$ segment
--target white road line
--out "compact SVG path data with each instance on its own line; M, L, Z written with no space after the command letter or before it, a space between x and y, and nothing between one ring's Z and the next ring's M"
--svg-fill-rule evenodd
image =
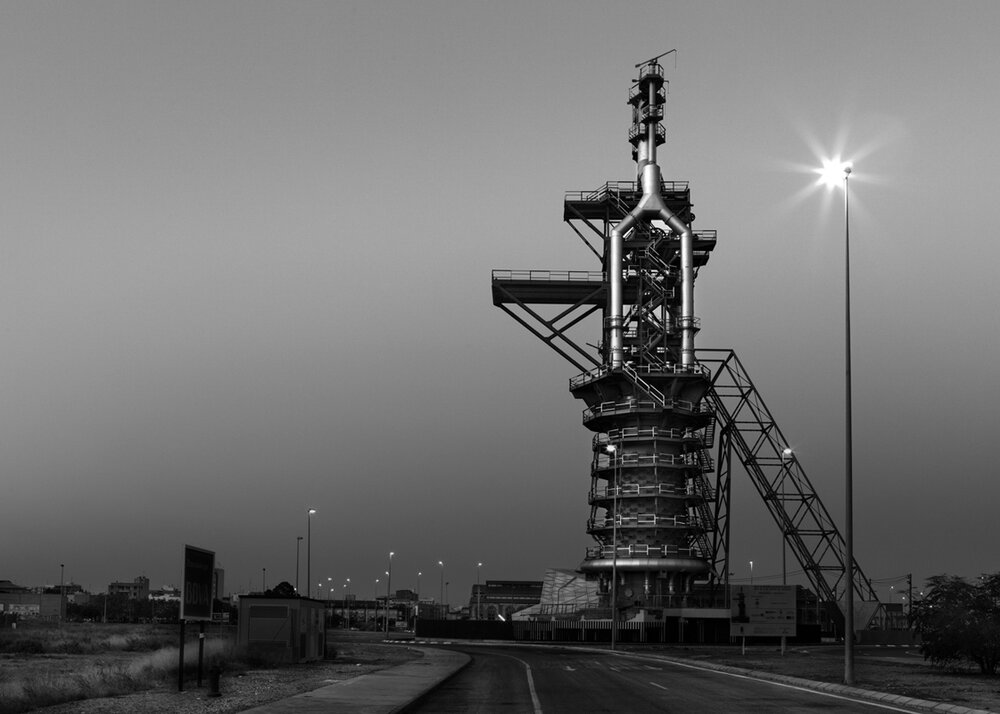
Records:
M649 682L649 684L655 687L662 689L666 691L670 690L666 687L655 682Z
M530 665L522 659L510 655L498 653L493 653L499 656L507 657L515 660L519 662L525 667L528 686L532 701L533 709L533 714L544 714L535 689Z
M671 661L670 664L706 672L711 672L736 678L759 682L806 693L810 693L856 703L906 714L913 714L913 709L904 709L881 703L863 699L811 689L790 684L767 680L758 679L744 675L716 670L689 664Z

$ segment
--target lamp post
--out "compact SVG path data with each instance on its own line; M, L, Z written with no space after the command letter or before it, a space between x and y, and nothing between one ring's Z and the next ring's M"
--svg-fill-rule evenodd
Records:
M386 617L385 620L385 636L388 637L389 625L389 611L391 592L391 581L392 559L395 552L389 551L388 570L386 571L387 579Z
M749 561L750 575L750 582L751 588L753 585L753 561L751 560Z
M619 466L620 462L618 447L613 444L606 445L606 451L611 454L613 479L613 538L611 605L611 651L616 650L617 634L617 565L618 535L617 525L618 521Z
M852 407L851 324L850 282L849 181L853 166L849 162L827 161L820 173L828 186L834 186L842 177L844 192L844 232L845 284L845 552L844 575L845 580L844 609L845 626L844 641L844 683L849 686L854 685L854 581L853 528L853 452Z
M350 591L350 578L347 578L344 586L346 591L347 611L347 629L350 630L351 624L351 614Z
M307 512L307 583L309 583L309 592L307 593L307 597L311 597L311 585L312 581L311 574L311 516L316 513L316 509L310 508Z
M782 527L782 584L787 586L787 569L786 560L788 532L783 522ZM782 459L786 464L790 463L794 457L794 452L790 447L786 447L782 452ZM787 473L788 466L786 466L786 473L782 476L781 493L781 510L782 514L786 513L784 498L785 494L784 484Z
M481 620L481 581L480 577L481 573L482 562L477 562L477 603L476 620Z
M854 615L853 611L854 597L853 510L853 463L851 345L850 272L849 213L849 178L852 170L849 164L843 167L844 177L845 266L845 432L845 544L846 548L845 631L845 685L854 686Z
M301 541L303 540L303 536L296 536L296 578L295 589L297 594L299 591L299 572L300 550Z
M262 592L266 593L267 590L266 585L266 567L262 567Z
M441 603L443 607L445 605L444 600L445 600L444 589L444 562L439 560L438 564L441 568L440 575L440 593Z
M381 579L377 578L375 580L374 594L375 608L375 627L378 628L378 614L379 610L378 595L378 585Z
M418 570L416 584L416 600L413 609L413 623L414 633L416 630L416 622L419 616L420 590L420 580L422 573Z

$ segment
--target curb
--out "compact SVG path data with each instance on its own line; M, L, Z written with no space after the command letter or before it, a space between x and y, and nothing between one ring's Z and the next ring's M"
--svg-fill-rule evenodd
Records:
M622 653L618 656L633 657L647 657L690 667L700 668L748 677L763 681L771 681L824 692L849 696L856 698L909 707L926 711L951 714L996 714L987 710L973 709L958 705L936 702L858 688L845 685L822 682L755 670L749 670L727 665L721 665L700 661L695 664L683 659L659 655L637 655L633 653Z

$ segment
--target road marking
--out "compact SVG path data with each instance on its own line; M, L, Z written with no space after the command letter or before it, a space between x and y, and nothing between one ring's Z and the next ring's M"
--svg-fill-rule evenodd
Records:
M749 676L717 670L685 663L671 661L668 663L681 667L719 674L742 679L768 684L775 686L852 702L906 714L913 714L913 709L904 709L868 700L811 689L790 684L768 680L758 679Z
M666 687L655 682L649 682L649 684L653 686L661 689L666 691L670 690Z
M530 665L520 658L505 654L499 653L493 653L499 656L507 657L515 660L521 663L525 668L528 685L533 707L533 714L544 714L540 704L534 684Z
M566 665L565 670L571 672L577 671L576 670L576 669L568 665Z

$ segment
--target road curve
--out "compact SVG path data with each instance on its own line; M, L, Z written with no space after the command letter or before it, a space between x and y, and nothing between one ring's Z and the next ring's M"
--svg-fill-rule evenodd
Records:
M472 656L471 664L408 711L439 714L462 713L500 714L510 712L533 714L668 713L687 714L815 712L842 714L861 712L914 712L918 710L810 690L781 683L756 680L749 677L660 660L640 655L560 649L459 644L453 647Z

